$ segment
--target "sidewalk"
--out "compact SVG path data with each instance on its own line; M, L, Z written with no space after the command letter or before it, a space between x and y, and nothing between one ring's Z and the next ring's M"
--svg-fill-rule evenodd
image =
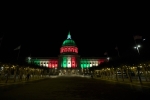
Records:
M124 81L120 79L118 80L120 81L118 81L114 79L109 79L99 78L95 77L95 79L103 80L106 81L119 83L123 84L127 84L131 85L140 86L148 88L150 88L150 81L145 82L147 81L142 81L140 84L140 81L132 80L132 82L129 81L129 79L124 79Z

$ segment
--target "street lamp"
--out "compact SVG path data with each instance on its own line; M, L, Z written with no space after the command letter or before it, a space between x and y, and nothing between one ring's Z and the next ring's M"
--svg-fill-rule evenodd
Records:
M107 57L108 61L109 61L109 59L111 58Z
M137 50L140 56L139 48L142 46L138 45L134 47L136 50L137 48Z

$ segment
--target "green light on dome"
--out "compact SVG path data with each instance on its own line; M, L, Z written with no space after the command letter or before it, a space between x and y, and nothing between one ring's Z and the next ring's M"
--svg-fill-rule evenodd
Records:
M62 46L75 46L76 45L74 41L74 40L71 39L71 36L69 31L67 38L63 43Z

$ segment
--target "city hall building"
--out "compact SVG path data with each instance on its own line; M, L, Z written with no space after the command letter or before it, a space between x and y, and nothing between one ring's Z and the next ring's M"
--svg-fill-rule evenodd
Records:
M74 74L83 74L90 73L89 69L90 67L97 66L103 62L107 61L107 59L105 58L97 57L99 58L95 57L80 57L80 55L78 53L78 48L75 42L71 37L70 32L69 32L66 40L64 40L60 49L60 53L58 57L53 58L51 57L47 58L43 57L29 57L27 58L27 62L30 63L40 66L49 68L50 73L59 73L59 75Z

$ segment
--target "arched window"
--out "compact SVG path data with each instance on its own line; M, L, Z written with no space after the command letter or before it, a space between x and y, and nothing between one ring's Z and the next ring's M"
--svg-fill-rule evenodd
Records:
M71 48L71 51L74 52L74 48Z
M64 47L62 51L65 52L65 51Z
M77 48L75 48L75 52L77 53Z
M69 47L68 50L69 53L71 51Z

